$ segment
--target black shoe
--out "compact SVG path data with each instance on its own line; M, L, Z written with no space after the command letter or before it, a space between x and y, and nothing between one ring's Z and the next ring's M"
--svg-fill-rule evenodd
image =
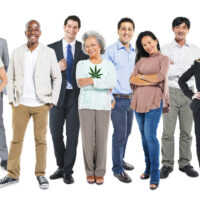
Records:
M197 171L195 170L194 169L190 164L186 165L185 167L181 168L179 168L180 171L185 172L188 176L193 177L198 177L199 175Z
M160 178L162 178L163 179L168 177L169 173L170 173L174 170L170 167L165 165L161 168L160 173Z
M126 183L130 183L132 181L128 174L126 172L122 172L119 174L114 174L114 176L120 180L122 182Z
M70 184L74 183L74 179L71 174L64 174L64 183L69 184Z
M63 177L63 173L61 171L59 167L49 178L52 180L58 179Z
M49 183L45 177L43 176L37 176L38 184L39 182L39 187L42 189L48 189L49 187Z
M0 179L0 187L3 187L7 185L19 182L19 179L13 179L7 176L3 177L5 178Z
M7 160L1 160L1 165L0 163L1 167L3 167L6 171L7 169Z
M129 170L130 171L134 169L134 166L124 161L123 162L123 167L125 170Z

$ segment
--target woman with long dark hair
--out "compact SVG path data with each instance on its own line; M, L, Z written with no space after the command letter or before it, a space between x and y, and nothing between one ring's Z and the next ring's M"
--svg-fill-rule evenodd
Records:
M145 156L146 169L140 178L143 179L148 179L150 176L150 189L155 190L158 186L160 177L159 164L159 143L157 137L157 130L163 108L167 112L169 109L169 101L167 81L167 76L169 65L169 58L165 56L160 53L160 46L158 40L154 34L150 31L146 31L140 33L137 39L136 44L136 63L133 74L131 75L130 82L133 92L131 107L135 112L136 119L141 133L142 141L143 148Z

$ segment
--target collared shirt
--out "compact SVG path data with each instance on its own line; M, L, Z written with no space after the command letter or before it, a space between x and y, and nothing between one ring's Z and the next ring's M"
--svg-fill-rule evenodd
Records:
M170 64L168 75L168 85L171 87L177 88L181 89L180 88L178 84L178 81L181 75L189 68L190 68L196 59L200 58L200 48L187 42L181 47L180 46L174 39L172 42L162 47L161 50L163 54L168 56L173 64ZM194 86L194 77L193 77L188 81L188 85L189 87Z
M68 60L66 59L67 57L67 45L70 44L71 45L71 49L73 57L74 59L75 49L75 45L76 41L74 40L73 42L69 43L64 39L62 40L63 48L63 54L65 59ZM67 81L67 84L66 89L73 89L72 85Z
M24 81L22 95L20 102L20 103L24 105L33 107L38 106L44 105L44 103L40 101L36 93L35 83L34 78L35 69L38 55L39 47L41 45L38 45L36 49L35 49L31 52L27 46L25 47L24 58Z
M133 71L135 62L135 51L131 44L129 50L127 50L125 46L118 40L117 42L107 48L105 54L103 54L102 58L111 61L114 65L116 71L117 81L116 87L112 90L112 93L115 94L132 94L132 91L130 87L129 79Z

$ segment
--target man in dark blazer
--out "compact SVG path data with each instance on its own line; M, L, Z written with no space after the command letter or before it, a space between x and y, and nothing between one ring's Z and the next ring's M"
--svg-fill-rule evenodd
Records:
M77 87L76 78L76 65L78 61L83 60L89 57L82 52L82 46L80 42L76 40L76 36L79 31L81 24L80 19L76 16L68 16L64 22L64 29L65 35L63 39L57 42L51 44L48 46L54 49L61 69L62 75L62 83L61 87L60 94L57 106L53 106L50 111L50 130L52 137L54 147L54 151L57 163L58 168L50 177L50 179L57 179L63 177L65 183L70 184L74 182L74 180L72 176L73 172L73 167L75 162L76 156L76 152L78 141L79 128L78 105L79 88ZM66 129L66 136L67 140L65 145L63 138L63 129L65 123Z
M6 141L5 130L3 120L3 92L0 92L0 149L1 167L5 168L6 170L7 166L8 152ZM9 57L8 52L7 43L5 39L0 38L0 56L3 62L5 70L7 71L8 66L9 62Z

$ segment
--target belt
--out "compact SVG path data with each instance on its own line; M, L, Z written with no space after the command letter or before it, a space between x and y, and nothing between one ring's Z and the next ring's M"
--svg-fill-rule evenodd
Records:
M132 95L128 95L120 94L113 94L114 97L119 98L124 98L131 99L132 97Z

